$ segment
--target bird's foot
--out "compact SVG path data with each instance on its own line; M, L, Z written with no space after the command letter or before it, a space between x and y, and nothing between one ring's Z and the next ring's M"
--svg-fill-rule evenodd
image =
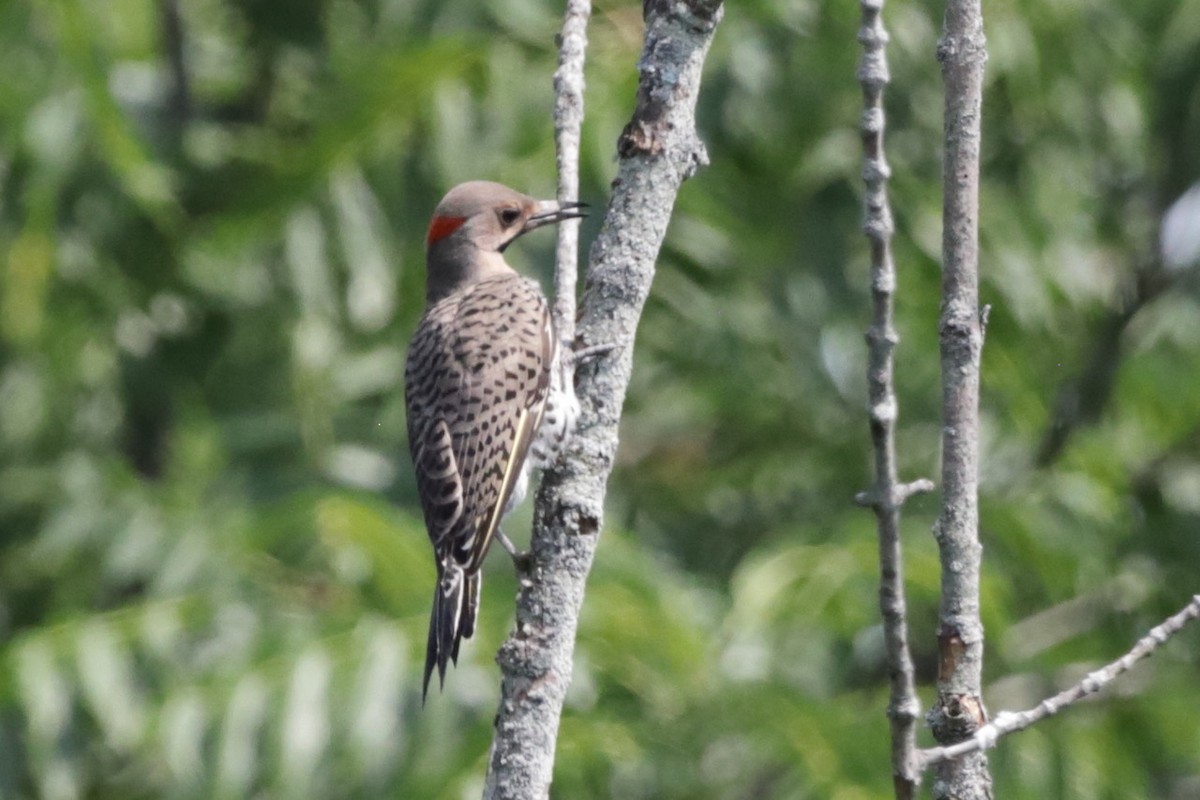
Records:
M535 563L532 554L528 551L520 551L501 530L497 529L495 534L497 539L511 557L520 578L524 581L532 574L535 567Z
M601 356L609 353L616 349L616 344L612 343L599 344L576 348L572 350L576 365L584 364Z

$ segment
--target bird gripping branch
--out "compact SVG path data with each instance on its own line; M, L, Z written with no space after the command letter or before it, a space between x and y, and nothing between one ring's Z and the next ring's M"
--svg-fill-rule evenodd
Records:
M452 188L436 207L427 235L427 294L425 311L410 344L405 374L408 437L424 519L434 551L438 577L431 614L423 686L424 699L435 666L442 685L448 661L456 663L462 639L473 636L478 611L482 563L494 538L498 538L515 559L521 557L499 529L500 522L526 495L531 470L551 465L573 428L579 409L573 388L574 353L560 346L545 296L536 282L518 275L506 262L502 253L516 238L536 228L584 215L582 203L536 200L497 183L474 180Z

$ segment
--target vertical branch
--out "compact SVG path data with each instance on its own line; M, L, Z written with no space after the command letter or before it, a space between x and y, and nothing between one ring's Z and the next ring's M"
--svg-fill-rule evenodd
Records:
M554 77L555 98L554 117L556 144L558 183L557 197L561 201L575 201L579 199L579 160L584 104L584 67L587 42L587 27L591 12L591 0L568 0L561 36L558 68ZM559 223L556 250L555 293L553 312L555 328L562 346L569 347L574 338L578 257L579 220L573 219Z
M632 350L637 324L654 275L655 263L680 185L708 160L695 131L695 107L704 59L722 14L721 0L646 0L645 31L636 108L618 143L619 166L602 229L591 250L578 337L584 343L610 345L612 350L580 371L576 387L582 409L578 427L559 466L544 474L537 498L531 549L535 568L517 596L516 626L496 657L504 677L484 793L485 800L541 800L548 797L560 718L571 675L578 616L601 525L605 490L616 452L618 424L632 368Z
M986 722L981 686L983 634L979 605L979 576L982 549L978 538L979 394L980 358L983 336L978 299L978 196L982 84L986 53L981 0L948 0L938 52L945 88L944 139L943 296L939 327L943 396L943 501L935 529L940 555L942 574L938 637L939 661L936 703L928 718L938 743L949 744L967 738ZM977 753L938 765L934 797L974 800L991 797L991 780L984 755Z
M884 0L861 0L862 22L858 37L864 51L858 72L864 107L861 123L864 161L863 178L866 189L864 231L870 246L873 319L867 334L868 351L869 418L875 457L875 481L872 490L856 498L873 508L877 517L880 566L880 608L883 621L890 686L887 714L891 728L891 758L896 797L902 800L913 797L919 778L915 739L915 724L919 708L914 685L914 669L908 642L902 554L899 531L901 505L913 492L933 489L926 479L902 486L898 481L894 433L899 411L894 388L894 349L899 340L893 324L896 277L890 242L894 229L887 189L890 172L884 150L885 117L884 90L890 78L886 58L887 35L881 16Z

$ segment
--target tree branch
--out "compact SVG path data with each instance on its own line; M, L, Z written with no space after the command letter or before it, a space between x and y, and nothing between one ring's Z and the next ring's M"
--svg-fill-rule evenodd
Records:
M862 88L864 109L861 122L864 160L863 178L866 189L864 231L870 245L873 321L867 333L868 353L869 419L875 457L875 481L871 491L859 495L855 500L874 509L877 519L880 566L880 608L883 622L890 687L887 715L890 721L892 745L891 760L897 800L912 798L920 779L916 749L916 720L920 709L914 686L914 668L908 642L902 554L899 531L901 505L915 491L930 491L934 486L926 479L902 486L897 477L895 431L899 410L894 387L894 349L899 340L893 323L896 279L891 243L894 228L887 189L890 172L884 149L885 118L884 91L890 79L886 56L887 34L881 18L884 0L861 0L862 24L857 38L865 50L857 74Z
M981 686L983 632L979 609L979 580L981 547L978 536L979 378L982 337L978 299L978 195L982 84L986 53L981 0L948 0L938 52L945 88L944 135L943 298L939 325L943 399L943 500L934 531L938 543L942 573L938 636L939 652L937 699L928 717L935 739L942 744L951 744L968 737L986 722ZM984 755L977 753L967 758L939 763L933 797L978 800L991 797L991 780Z
M645 6L645 33L636 108L618 143L620 162L603 227L591 251L578 338L585 343L613 345L613 350L579 371L577 386L582 411L577 431L560 466L545 473L538 493L531 550L537 568L518 592L516 626L496 657L504 676L484 794L486 800L547 798L552 775L555 745L565 694L570 681L578 616L601 525L603 501L617 446L617 428L632 367L632 350L636 327L654 275L655 264L680 184L708 160L702 143L696 135L694 114L703 61L723 12L720 0L648 0Z
M565 19L560 37L559 64L554 77L555 99L554 113L558 182L558 200L576 202L579 198L579 158L584 107L584 69L588 22L591 14L591 0L567 0ZM569 347L574 340L578 257L579 219L559 223L556 251L554 322L562 346Z
M1081 682L1062 692L1043 701L1035 708L1020 712L1002 712L990 723L977 730L971 738L953 745L927 749L920 752L922 767L931 766L990 748L1002 737L1025 729L1067 708L1086 697L1100 691L1143 659L1149 657L1189 623L1200 617L1200 595L1195 595L1187 606L1154 628L1123 656L1099 670L1088 674Z

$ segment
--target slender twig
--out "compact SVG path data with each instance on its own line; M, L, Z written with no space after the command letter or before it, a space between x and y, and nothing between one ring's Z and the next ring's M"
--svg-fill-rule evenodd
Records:
M619 167L602 229L590 253L577 339L585 345L611 345L611 349L581 368L576 387L582 409L578 427L559 466L543 475L537 498L531 550L536 567L522 584L517 597L516 627L496 656L504 678L484 794L486 800L541 800L548 797L560 718L571 675L578 616L601 525L605 490L616 452L618 423L632 368L632 350L637 324L654 275L655 264L680 184L708 159L695 131L695 108L703 62L722 13L721 0L649 0L645 5L645 33L636 110L618 143Z
M986 55L981 0L948 0L938 52L945 88L944 131L944 193L942 307L939 328L943 392L942 507L934 531L938 543L942 574L938 632L939 652L937 699L928 717L935 739L942 745L952 744L971 735L987 721L982 696L983 631L979 606L981 547L978 536L979 382L982 341L978 292L979 157L980 153L982 80ZM933 797L963 800L991 797L991 779L983 754L939 764Z
M880 567L880 608L883 622L890 687L887 715L890 721L892 745L891 758L896 797L901 800L912 798L921 775L916 760L915 727L920 708L915 692L913 663L908 641L902 550L899 536L901 505L913 492L932 490L932 483L925 479L904 485L899 483L896 462L895 429L898 417L898 402L894 388L894 351L899 339L893 323L896 276L890 241L894 230L887 188L890 172L884 148L885 127L884 92L890 77L885 53L888 36L882 21L883 0L861 0L862 24L857 37L864 51L857 75L862 88L864 109L861 122L864 162L865 205L864 232L870 244L873 321L867 332L868 353L869 418L875 457L875 478L872 490L855 499L873 508L877 517Z
M1089 673L1083 680L1066 690L1041 702L1037 707L1021 712L1001 712L988 724L977 730L971 738L953 745L922 750L919 754L923 766L931 766L972 753L989 749L1002 737L1025 729L1067 708L1086 697L1100 691L1134 666L1139 661L1152 655L1189 623L1200 617L1200 595L1195 595L1187 606L1154 628L1123 656L1099 670Z
M579 201L579 166L582 124L584 115L584 70L588 23L591 13L591 0L568 0L560 41L558 68L554 76L555 101L554 118L558 181L558 200L563 201ZM580 220L566 220L558 226L555 278L554 324L562 346L569 347L574 339Z

